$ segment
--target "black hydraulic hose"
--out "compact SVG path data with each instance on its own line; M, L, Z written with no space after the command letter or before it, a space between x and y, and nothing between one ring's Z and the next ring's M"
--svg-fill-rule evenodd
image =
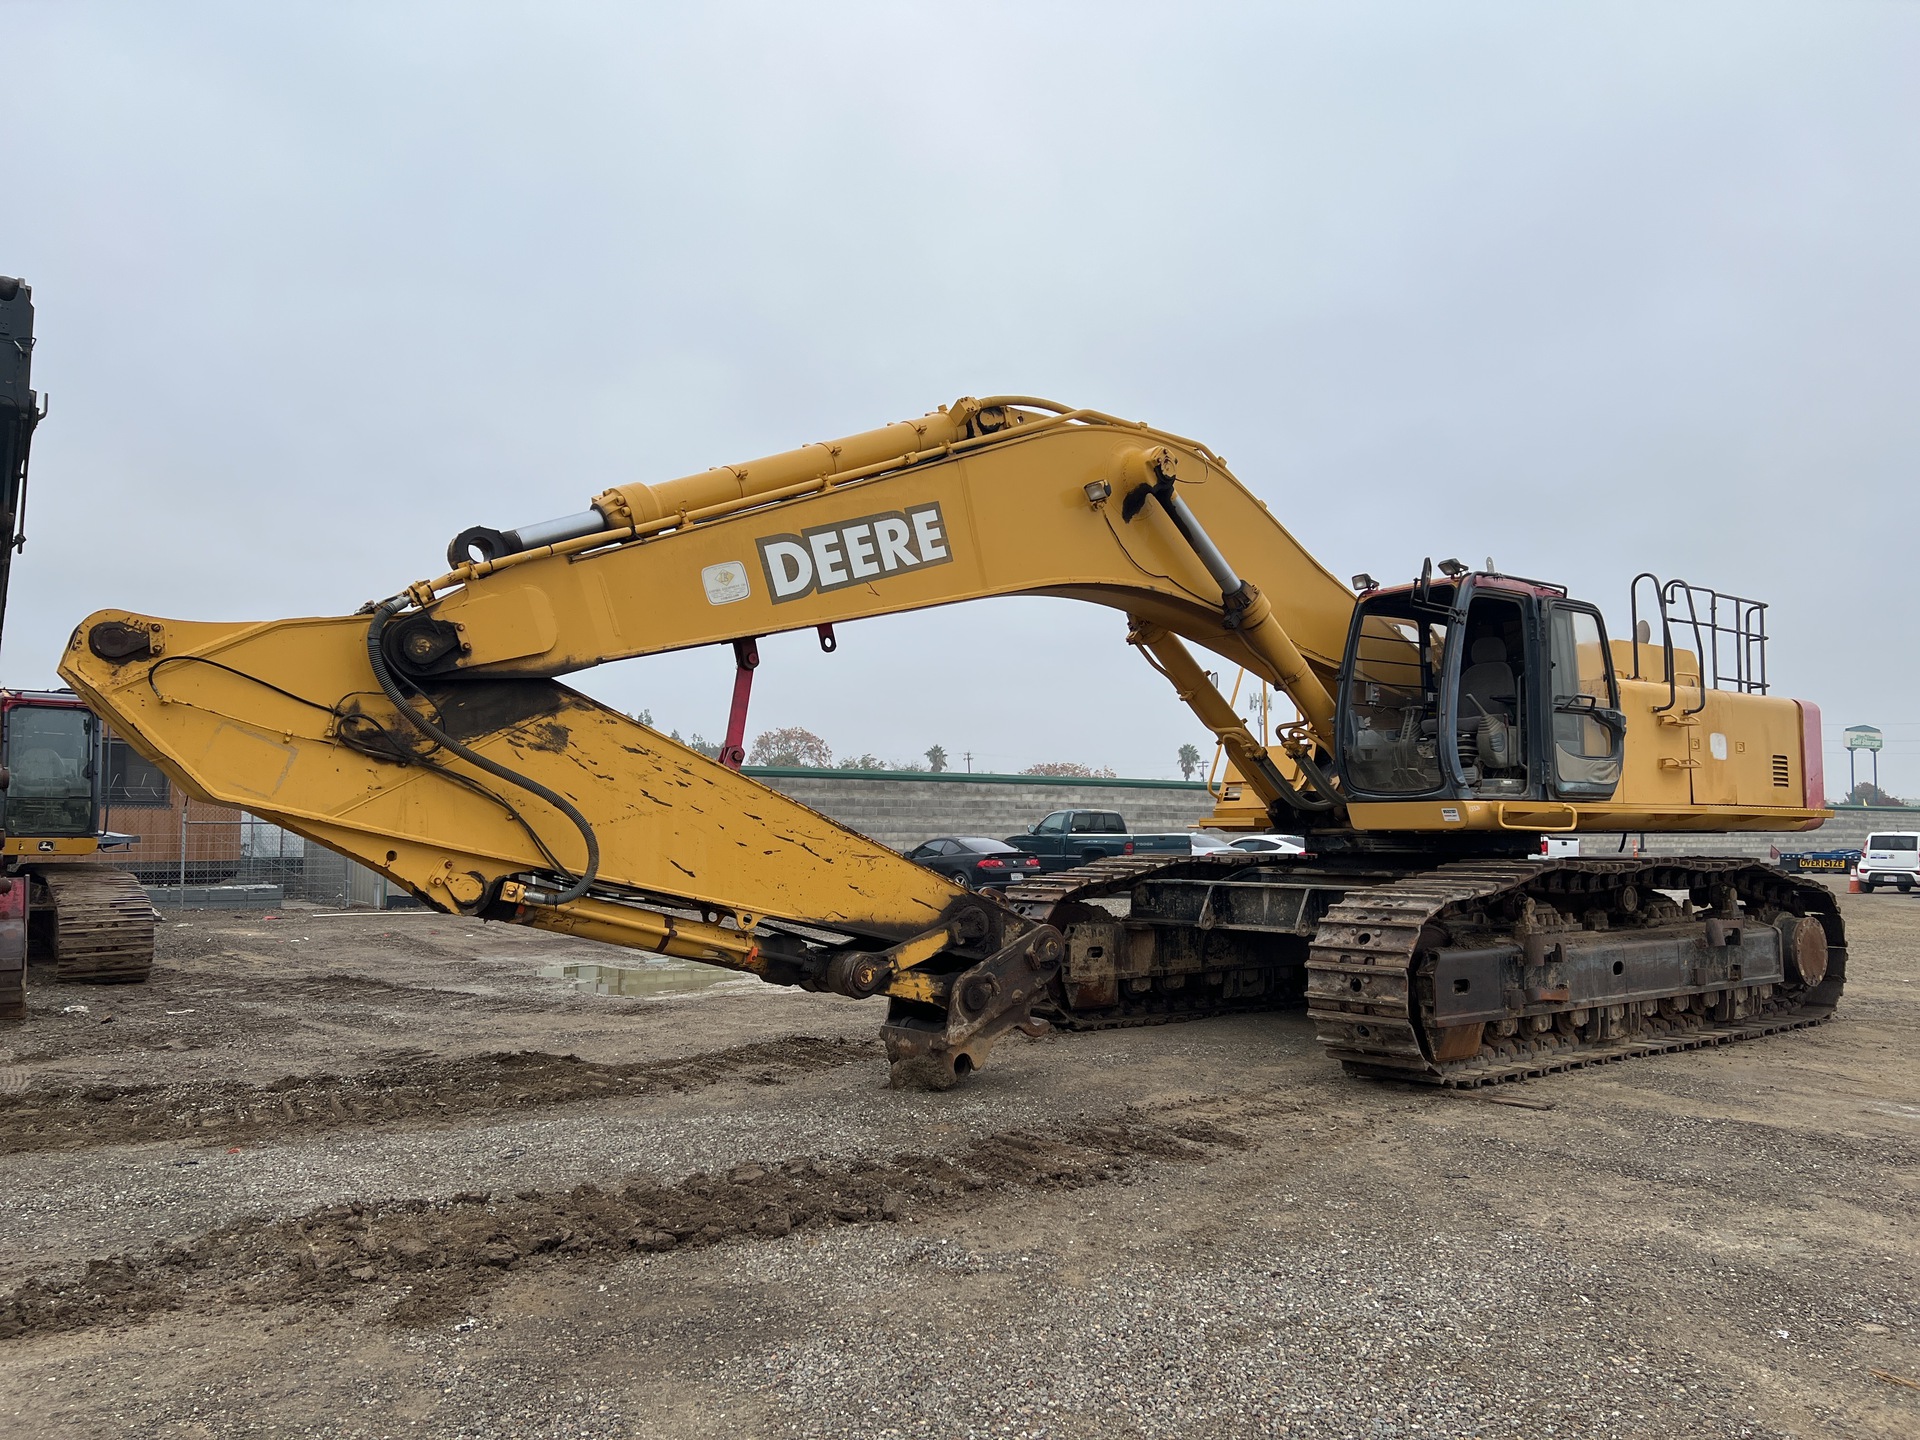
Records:
M1339 808L1341 802L1338 792L1333 782L1313 759L1310 755L1303 752L1291 755L1301 769L1312 789L1318 792L1321 800L1310 808L1331 810Z
M382 637L388 621L409 603L405 597L395 597L375 607L368 634L367 649L373 672L384 694L408 722L439 746L489 774L542 799L565 815L577 827L585 842L587 860L582 872L567 890L548 903L558 906L585 896L597 873L600 856L598 841L590 822L575 805L553 790L478 753L456 741L407 702L393 676L382 647Z
M1335 805L1317 797L1303 793L1287 781L1283 774L1268 756L1262 754L1253 763L1262 773L1268 782L1279 791L1285 803L1297 812L1306 813L1318 813L1334 810ZM1298 764L1301 756L1291 755Z

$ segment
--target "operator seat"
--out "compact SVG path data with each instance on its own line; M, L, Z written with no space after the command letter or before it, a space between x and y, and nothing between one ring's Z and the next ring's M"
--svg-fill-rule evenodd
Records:
M56 793L78 783L83 777L81 763L45 745L24 751L12 764L12 775L23 791L36 794Z
M1509 722L1515 720L1518 686L1515 671L1508 662L1508 652L1504 641L1494 635L1482 635L1471 642L1469 664L1462 674L1459 713L1462 728L1472 727L1483 717L1491 717Z
M1518 727L1518 681L1505 641L1496 635L1482 634L1470 642L1467 667L1462 672L1456 723L1462 738L1462 760L1471 754L1484 772L1510 771L1521 765ZM1505 779L1497 783L1504 789L1515 782Z

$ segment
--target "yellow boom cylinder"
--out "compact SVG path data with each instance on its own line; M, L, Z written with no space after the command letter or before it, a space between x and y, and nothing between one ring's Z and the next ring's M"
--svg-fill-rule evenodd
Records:
M904 421L834 440L812 444L741 464L718 466L698 474L652 484L616 486L595 497L593 505L613 527L643 525L678 514L774 492L788 486L826 478L945 447L967 437L969 421L980 411L976 402L960 401L912 421Z

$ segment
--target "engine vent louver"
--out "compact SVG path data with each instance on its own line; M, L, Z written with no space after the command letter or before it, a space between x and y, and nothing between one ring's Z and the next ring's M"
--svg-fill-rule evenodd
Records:
M1789 759L1786 755L1776 754L1772 757L1772 782L1775 787L1787 789L1790 785L1790 764Z

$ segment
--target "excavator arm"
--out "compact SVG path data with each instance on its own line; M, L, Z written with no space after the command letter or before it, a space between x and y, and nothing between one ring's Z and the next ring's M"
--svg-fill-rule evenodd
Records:
M453 543L451 571L352 616L216 626L100 611L76 629L60 670L98 712L189 792L260 815L367 864L437 908L533 925L745 970L773 982L890 1000L886 1036L897 1076L943 1085L974 1066L1010 1028L1037 1029L1030 1011L1063 959L1061 935L978 896L557 682L556 677L606 661L998 595L1044 593L1123 610L1133 640L1231 749L1245 779L1277 815L1338 805L1313 756L1332 748L1330 695L1354 601L1204 446L1136 424L1032 400L962 401L914 421L675 481L610 490L583 513L517 531L467 530ZM1279 764L1244 730L1180 637L1259 674L1291 695L1304 718ZM1286 626L1245 574L1285 589Z

